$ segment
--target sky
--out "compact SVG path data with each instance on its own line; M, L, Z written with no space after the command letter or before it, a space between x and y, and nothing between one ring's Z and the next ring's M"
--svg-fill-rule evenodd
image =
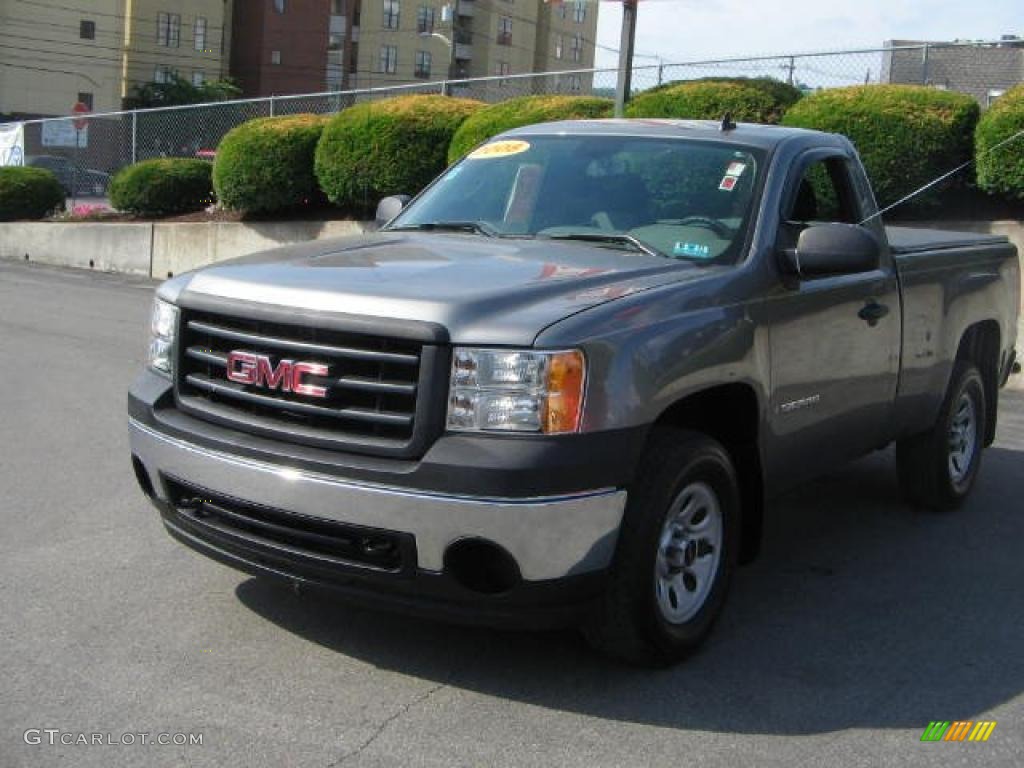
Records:
M638 54L660 57L666 63L754 55L881 46L886 39L952 40L957 39L995 39L1006 33L1024 36L1024 0L774 0L639 0L635 65L657 64L656 58L644 58ZM621 3L601 0L597 40L599 45L618 50L622 16ZM596 59L597 67L615 67L618 54L598 48Z

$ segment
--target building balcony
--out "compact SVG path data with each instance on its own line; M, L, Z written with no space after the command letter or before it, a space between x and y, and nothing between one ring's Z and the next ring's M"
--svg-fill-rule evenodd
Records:
M466 43L456 43L455 56L456 60L467 61L472 59L473 45Z

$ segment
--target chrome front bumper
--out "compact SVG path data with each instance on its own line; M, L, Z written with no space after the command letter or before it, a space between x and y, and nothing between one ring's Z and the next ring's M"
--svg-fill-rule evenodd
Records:
M355 482L328 475L299 471L204 448L167 436L130 418L129 422L131 453L140 459L156 494L163 502L171 502L159 477L165 474L231 497L286 511L346 523L414 535L419 570L441 572L446 548L454 542L467 537L480 537L500 545L516 559L524 581L545 581L601 570L610 565L626 501L625 490L601 489L564 496L529 498L488 498L432 493Z

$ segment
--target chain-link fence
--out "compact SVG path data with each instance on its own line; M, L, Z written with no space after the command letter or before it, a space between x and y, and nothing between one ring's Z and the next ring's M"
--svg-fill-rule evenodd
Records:
M28 163L49 167L74 194L103 196L110 175L129 163L156 157L211 157L224 134L238 124L256 117L303 113L333 114L355 103L405 93L447 93L494 103L522 95L555 93L613 95L618 75L615 69L588 69L569 71L429 82L338 92L268 98L91 115L84 118L78 131L72 118L35 119L24 123L24 150ZM772 77L808 91L864 83L918 83L972 94L984 107L1010 87L1024 81L1024 41L1001 41L992 43L895 45L883 48L644 65L633 68L632 93L670 82L711 77Z

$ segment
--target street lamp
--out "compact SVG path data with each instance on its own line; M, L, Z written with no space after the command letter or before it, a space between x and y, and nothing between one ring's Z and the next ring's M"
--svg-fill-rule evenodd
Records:
M444 85L444 94L449 96L452 95L452 86L450 81L453 80L455 64L455 46L453 41L446 36L439 32L434 31L432 32L421 32L417 34L421 38L437 38L444 42L448 47L450 51L449 68L448 77Z

